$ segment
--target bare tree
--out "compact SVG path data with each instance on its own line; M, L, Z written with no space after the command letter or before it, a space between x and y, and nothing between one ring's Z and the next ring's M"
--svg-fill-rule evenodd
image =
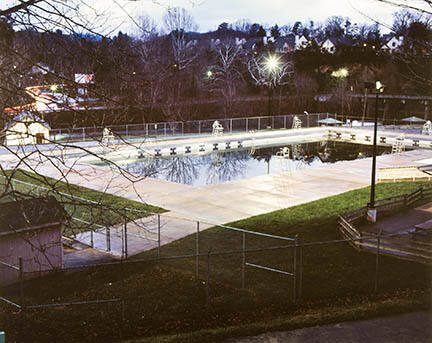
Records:
M210 67L207 76L211 82L213 91L222 96L224 112L226 115L232 112L233 99L237 93L237 87L242 78L242 74L240 68L242 56L241 57L242 47L233 40L228 40L215 46L214 50L216 54L216 63Z
M430 0L376 0L376 1L400 8L405 9L412 10L421 13L425 14L432 15L432 1Z
M252 78L258 86L265 86L271 88L275 88L275 87L288 84L290 76L294 73L293 63L289 61L285 61L283 56L267 55L263 54L259 56L251 58L248 63L248 69L250 74Z
M288 84L292 75L293 75L294 71L293 63L290 61L284 61L285 56L267 55L262 54L257 57L252 57L248 63L248 69L251 76L257 86L263 86L268 88L268 115L272 116L272 100L273 92L276 87L280 88L279 97L279 102L280 104L281 96L282 86Z

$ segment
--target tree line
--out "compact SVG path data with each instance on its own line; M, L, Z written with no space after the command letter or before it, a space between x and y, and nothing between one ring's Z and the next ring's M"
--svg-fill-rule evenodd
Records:
M0 67L2 71L0 100L2 109L30 102L26 87L47 84L62 84L67 94L76 95L75 73L94 74L94 84L88 86L90 97L107 108L128 108L110 121L127 121L132 112L133 121L164 120L184 120L215 115L232 116L240 114L265 114L265 104L242 103L238 98L265 97L271 92L278 95L278 111L295 112L322 108L338 112L342 110L360 111L361 107L350 106L346 93L363 93L363 81L379 78L386 83L388 92L395 94L408 94L423 95L431 92L431 17L405 9L395 12L391 35L382 35L379 25L356 24L345 18L336 16L328 18L325 23L303 22L265 28L261 24L240 20L231 24L222 22L216 31L199 34L193 18L184 8L168 8L163 17L163 28L158 27L150 16L140 16L135 20L138 29L133 35L120 32L110 37L98 34L90 30L67 31L67 27L57 28L25 25L12 15L2 17L0 23ZM251 70L252 61L261 58L261 64L269 55L276 55L280 63L291 66L287 72L269 88L268 84L258 82ZM303 35L309 42L301 48L281 53L281 40ZM403 43L399 50L391 54L383 52L381 48L391 36L403 36ZM332 104L317 104L315 95L325 93L334 95ZM328 37L336 44L336 52L324 51L320 45ZM335 73L342 68L348 71L345 77L335 77ZM205 104L209 98L219 99L217 106Z

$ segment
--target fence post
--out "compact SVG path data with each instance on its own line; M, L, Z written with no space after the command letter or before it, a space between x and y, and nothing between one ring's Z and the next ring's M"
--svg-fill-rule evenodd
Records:
M274 130L275 129L274 125L274 121L275 117L273 115L272 117L272 129Z
M207 271L206 288L206 306L210 305L209 304L209 295L210 277L210 258L211 250L209 250L207 254Z
M303 247L301 244L300 239L299 242L300 246L299 251L300 256L299 267L299 279L298 294L298 298L301 299L302 297L302 286L303 268Z
M245 287L245 275L246 257L246 251L245 253L246 247L246 234L247 233L243 232L242 239L242 289L246 288Z
M233 120L234 119L230 118L230 133L234 132L233 131Z
M284 129L286 129L286 115L284 115Z
M128 133L128 126L126 123L126 134L124 135L126 135L125 139L127 139Z
M297 238L296 236L294 243L293 262L293 303L297 302L296 301L296 295L297 289L296 290L297 276L296 278L297 271Z
M157 256L160 257L160 242L161 244L160 235L160 215L159 213L157 217L158 223L158 245Z
M24 274L23 265L23 261L22 257L19 257L19 273L20 291L20 298L21 306L24 307L24 287L23 283L24 281L24 277L23 272Z
M94 239L93 222L93 217L91 212L90 217L90 244L93 249L94 247Z
M246 118L246 130L244 131L248 132L248 118Z
M201 121L198 121L198 134L201 134Z
M124 278L123 261L123 257L122 255L120 262L120 268L121 286L121 312L122 328L123 330L123 326L125 319L125 304L124 297L125 291Z
M184 135L184 122L182 122L182 135Z
M375 277L374 288L374 292L376 293L378 289L378 285L379 269L379 263L380 247L381 229L379 233L378 234L377 240L377 244L376 263Z
M167 136L167 132L166 121L164 124L164 136Z
M258 117L258 130L260 130L261 125L260 122L261 124L261 119L262 118Z
M146 137L147 136L149 135L148 124L145 124Z
M111 250L110 233L110 229L107 224L106 229L106 247L108 252L112 251Z
M199 221L197 221L197 226L196 243L196 277L198 277L199 271L199 254L200 250L199 243L199 232L200 228L199 227Z
M82 140L84 143L85 139L85 128L82 128Z
M124 227L124 250L126 260L128 256L128 243L127 238L128 240L127 231L127 211L125 210Z

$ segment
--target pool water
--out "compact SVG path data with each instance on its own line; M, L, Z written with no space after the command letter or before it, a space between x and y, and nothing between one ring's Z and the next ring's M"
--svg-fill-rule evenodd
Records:
M230 151L212 153L199 155L163 157L130 161L124 166L129 172L139 176L156 178L178 183L197 186L219 183L268 174L289 173L300 169L317 167L332 163L368 157L372 156L372 146L325 141L321 142L289 145L258 149L238 149ZM377 147L378 154L389 153L392 148Z

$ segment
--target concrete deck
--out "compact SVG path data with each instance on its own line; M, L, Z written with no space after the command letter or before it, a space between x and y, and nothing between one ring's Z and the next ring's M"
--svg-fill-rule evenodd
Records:
M378 219L376 223L367 225L360 227L360 231L365 232L376 233L381 232L389 234L402 233L413 231L415 225L420 224L428 220L432 219L432 202L423 205L415 208L405 210L398 214L386 217L382 219Z
M26 156L26 165L22 164L18 158L23 156L0 155L0 163L4 169L19 168L31 170L44 175L97 190L156 205L171 211L170 216L214 224L222 224L323 198L370 185L371 158L340 162L320 167L296 170L288 173L264 175L256 177L218 184L196 187L151 178L139 179L127 173L116 166L98 166L81 163L80 148L46 151L42 154L32 153ZM421 165L420 160L431 159L432 150L420 149L399 154L385 155L377 157L377 168L383 168ZM187 225L171 222L168 226L173 226L172 230L162 234L163 241L167 242L187 235L195 231L195 225ZM176 140L176 144L183 145L200 142L210 142L215 138L209 137L200 137L182 141ZM90 153L98 154L103 148L96 147ZM131 149L128 144L114 149ZM303 131L317 133L316 128ZM136 244L144 249L143 242ZM285 130L286 134L290 136L290 130ZM367 130L361 129L363 136ZM236 139L233 134L230 139ZM119 247L113 248L118 252Z

